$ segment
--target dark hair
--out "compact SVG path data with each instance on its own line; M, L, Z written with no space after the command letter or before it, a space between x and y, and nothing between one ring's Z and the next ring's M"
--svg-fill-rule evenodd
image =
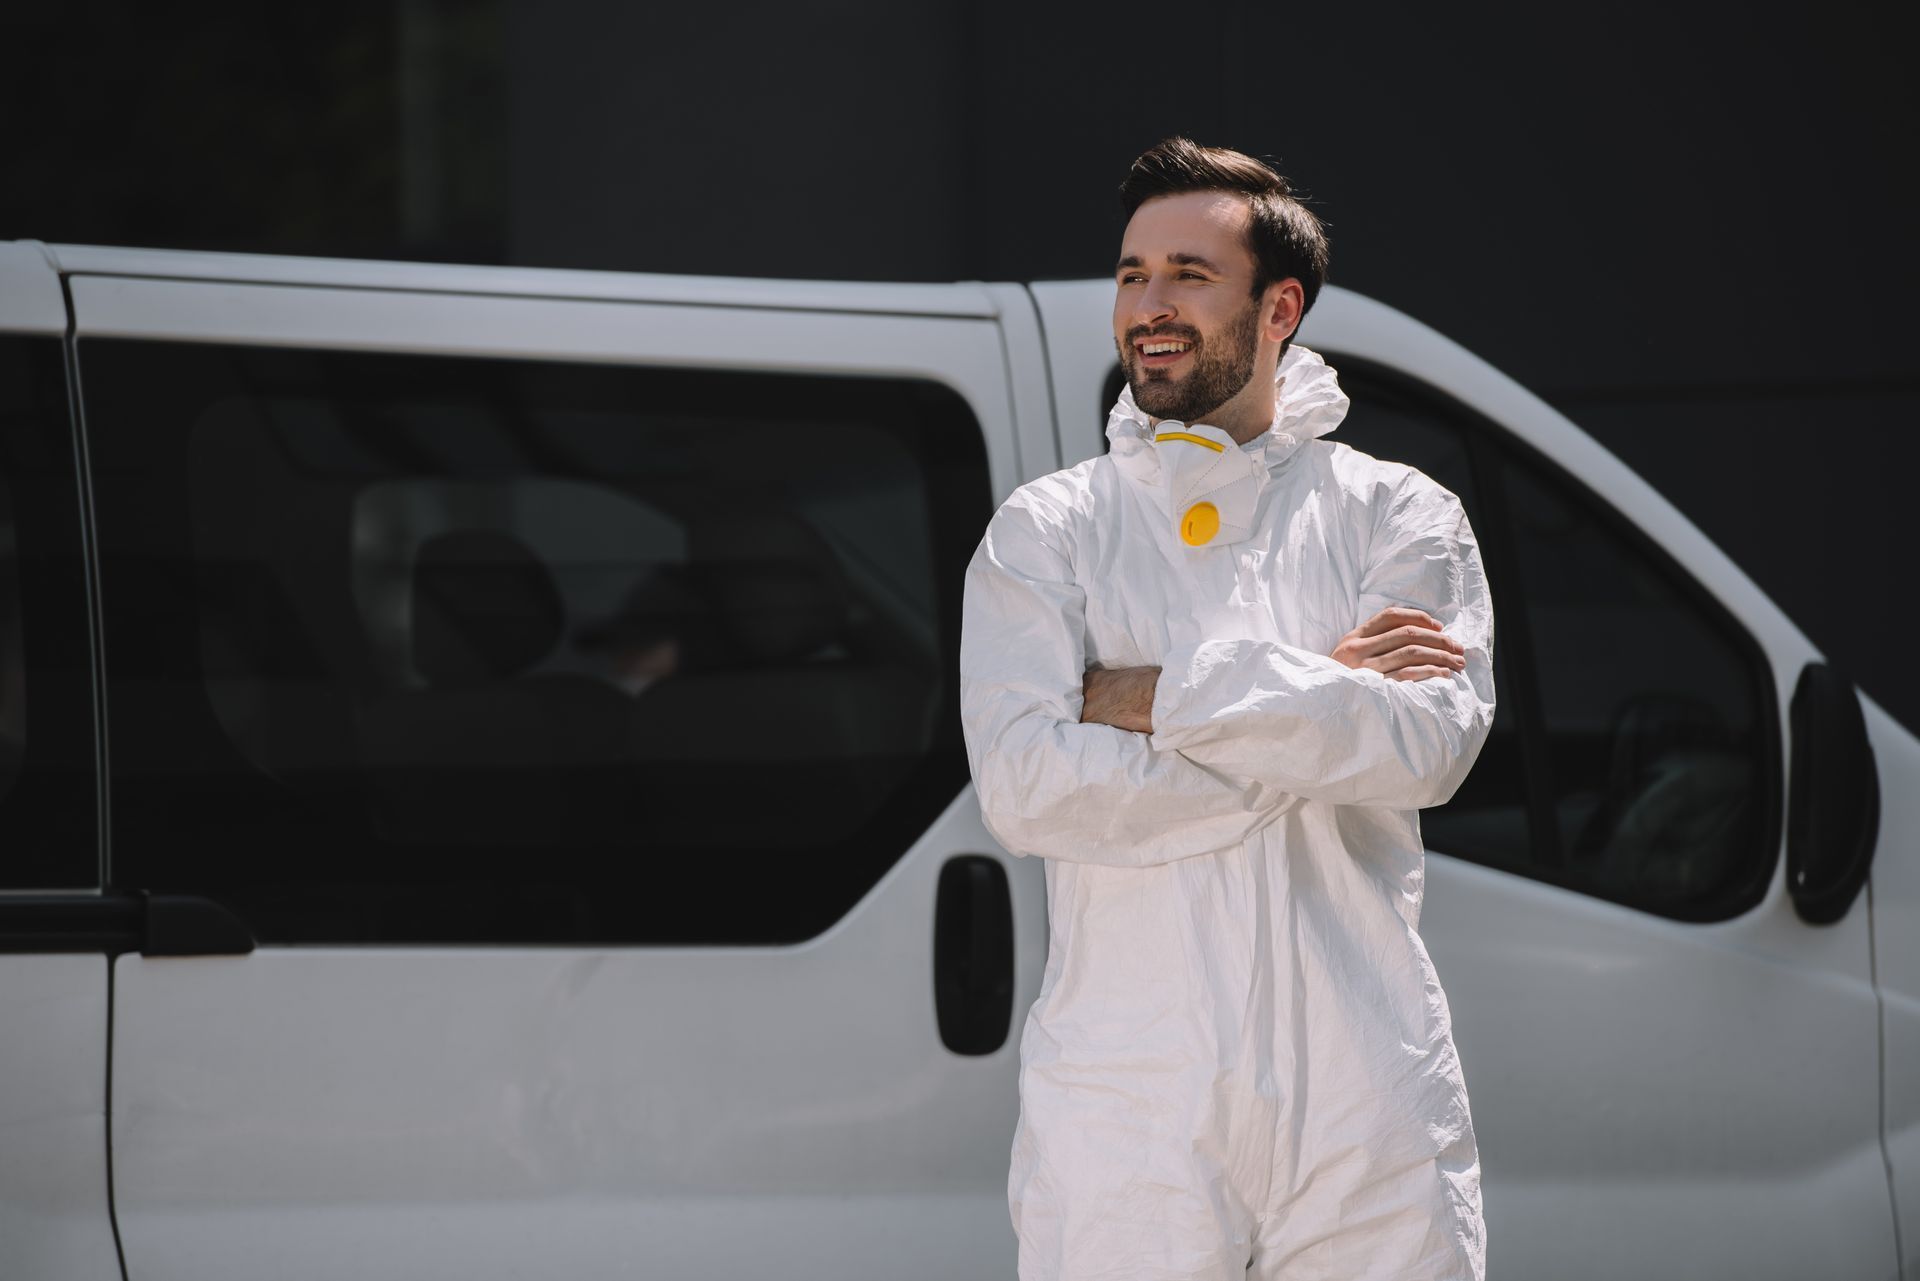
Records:
M1142 204L1156 197L1202 191L1220 191L1248 196L1252 214L1248 229L1248 245L1256 264L1252 295L1257 299L1272 282L1292 277L1299 280L1303 291L1302 317L1311 308L1328 274L1328 240L1320 220L1293 194L1286 179L1262 160L1232 149L1202 146L1187 138L1177 136L1163 140L1135 159L1120 189L1125 216L1131 218Z

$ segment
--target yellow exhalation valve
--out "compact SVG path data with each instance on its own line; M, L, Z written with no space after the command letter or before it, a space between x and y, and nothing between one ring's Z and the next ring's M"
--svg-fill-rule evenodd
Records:
M1209 542L1218 534L1220 526L1219 511L1213 503L1203 501L1195 504L1187 510L1181 521L1180 531L1183 541L1191 546L1202 546Z

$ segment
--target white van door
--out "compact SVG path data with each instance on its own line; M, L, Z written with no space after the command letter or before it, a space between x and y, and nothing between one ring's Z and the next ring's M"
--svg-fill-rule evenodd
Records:
M63 345L67 314L56 275L33 245L0 244L0 1274L56 1280L120 1276L109 1205L106 1144L108 951L132 942L131 914L102 897L93 683L80 498Z
M1877 978L1883 1005L1885 1108L1884 1125L1891 1182L1895 1192L1905 1279L1920 1278L1920 790L1913 783L1920 775L1920 741L1904 725L1871 702L1864 709L1881 777L1880 827L1870 888Z
M1354 408L1330 440L1414 465L1462 496L1483 549L1495 600L1498 719L1479 763L1453 802L1421 816L1430 856L1422 930L1449 998L1480 1147L1492 1269L1503 1276L1574 1279L1632 1276L1777 1278L1897 1276L1893 1221L1879 1135L1879 1043L1866 894L1856 894L1833 924L1812 924L1797 913L1787 885L1785 807L1791 705L1804 670L1820 655L1751 581L1643 481L1544 403L1427 327L1349 292L1325 290L1301 337L1337 367ZM1033 286L1046 327L1068 459L1098 451L1097 424L1119 383L1109 335L1110 283L1075 282Z
M121 957L114 970L113 1174L128 1270L141 1278L587 1276L953 1277L1012 1274L1004 1179L1016 1110L1013 993L1038 985L1046 926L1039 878L1008 874L969 793L954 690L961 574L994 504L1055 454L1039 367L1011 377L1001 326L1035 326L985 288L832 286L61 250L73 300L99 545L110 751L113 887L204 899L203 957Z

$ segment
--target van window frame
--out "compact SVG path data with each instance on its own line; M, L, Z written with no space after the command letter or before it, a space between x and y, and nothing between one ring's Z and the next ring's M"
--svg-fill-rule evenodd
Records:
M49 807L58 813L57 822L32 824L43 845L22 862L17 849L0 855L0 896L98 895L104 882L105 852L103 725L99 717L100 648L94 614L93 568L84 435L67 340L53 334L0 331L0 343L20 356L19 368L35 385L22 393L41 397L38 404L12 403L12 388L4 389L7 440L0 442L0 461L9 460L24 438L43 456L53 488L28 492L18 476L0 476L10 488L16 528L25 526L34 555L19 563L16 605L21 615L25 713L23 751L18 774L0 802L0 813L24 801L42 821ZM63 657L53 666L41 661L52 651ZM47 792L49 770L54 772L55 792Z

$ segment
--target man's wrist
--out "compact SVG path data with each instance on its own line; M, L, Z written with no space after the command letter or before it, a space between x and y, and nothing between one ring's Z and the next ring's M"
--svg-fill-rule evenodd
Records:
M1126 701L1126 708L1131 720L1130 728L1140 733L1151 734L1153 729L1152 715L1156 697L1157 683L1162 670L1157 667L1142 666L1129 669L1128 697Z
M1083 722L1104 724L1132 732L1152 733L1151 718L1159 672L1158 667L1141 667L1097 669L1088 672L1083 681L1083 705L1081 718Z

